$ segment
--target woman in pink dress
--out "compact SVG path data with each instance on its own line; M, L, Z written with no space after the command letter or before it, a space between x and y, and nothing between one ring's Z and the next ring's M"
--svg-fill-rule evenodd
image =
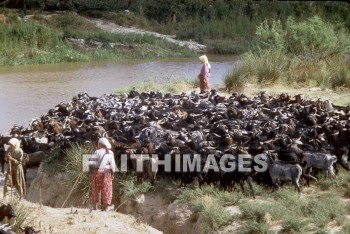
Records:
M111 145L107 138L100 138L98 142L98 150L96 150L92 158L95 162L95 166L92 172L92 199L93 209L97 210L98 196L101 191L101 198L102 210L106 210L112 203L112 192L113 190L112 181L114 178L114 174L116 170L114 156L113 152L111 150Z
M202 65L199 76L198 74L198 77L200 81L200 87L201 93L206 92L204 91L209 91L209 84L210 70L211 68L206 55L202 55L204 56L200 56L199 59L203 65Z

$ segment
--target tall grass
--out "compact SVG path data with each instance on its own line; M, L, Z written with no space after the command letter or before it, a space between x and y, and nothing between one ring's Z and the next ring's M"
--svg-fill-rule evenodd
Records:
M238 65L225 75L224 81L226 89L230 92L232 91L239 92L243 92L245 84L250 80L252 80L251 75L252 75L252 71L249 63L240 63Z
M286 55L278 51L262 51L259 53L246 53L243 57L242 63L236 67L229 73L225 77L224 82L227 90L244 91L245 84L248 82L256 83L262 86L271 85L290 85L298 87L301 85L310 86L318 86L324 88L330 88L334 89L350 87L350 62L345 60L341 55L330 57L324 60L314 61L307 61L288 55Z
M288 18L284 24L279 20L274 20L271 22L265 21L258 26L256 30L257 39L256 49L251 52L246 53L243 57L243 65L238 66L238 68L226 76L225 81L225 85L228 90L235 89L243 90L245 81L252 81L262 86L279 84L299 86L302 85L336 89L340 87L349 88L350 80L350 62L344 58L344 54L350 53L350 35L348 29L342 24L325 22L319 16L314 16L298 22L293 18Z
M85 204L89 201L91 193L91 179L90 174L86 173L82 173L83 158L82 157L83 154L91 154L95 151L95 147L92 145L83 146L76 144L71 144L69 148L64 151L63 166L65 172L68 176L69 181L67 182L69 186L73 186L77 180L77 184L76 191L80 191L81 196L80 197L80 201Z
M12 229L14 231L17 233L21 233L20 228L23 227L32 225L33 221L34 220L29 219L30 213L31 211L22 203L17 199L12 199L9 203L14 210L16 214L16 218L15 219L16 222ZM3 224L9 224L9 225L13 224L13 220L8 220L6 216L2 223Z
M285 80L286 73L289 69L289 62L287 57L282 53L278 51L269 51L263 50L255 54L251 52L247 53L243 56L243 62L236 67L230 72L225 76L224 80L226 89L230 91L244 91L244 85L248 82L258 83L263 86L274 84L277 84Z

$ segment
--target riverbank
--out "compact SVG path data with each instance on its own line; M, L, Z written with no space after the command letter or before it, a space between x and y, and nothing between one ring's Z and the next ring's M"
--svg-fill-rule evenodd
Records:
M106 60L119 60L129 58L143 58L182 57L188 57L195 56L198 51L202 51L205 47L194 42L178 41L166 35L157 34L137 29L130 29L118 26L107 21L89 19L79 15L74 12L61 12L58 14L49 14L36 12L32 15L28 15L22 18L17 11L11 10L4 14L6 21L0 23L0 30L2 33L0 39L0 65L38 64L68 62Z
M306 86L300 87L292 86L288 86L281 84L277 84L269 86L246 82L241 87L238 93L241 93L251 98L262 92L266 92L266 95L277 96L283 93L289 94L290 96L303 95L303 98L315 100L319 99L324 100L330 100L334 105L346 106L350 105L350 95L347 88L341 89L333 90L316 86ZM150 79L145 82L141 82L130 86L125 86L120 88L116 88L113 92L118 94L123 93L128 93L134 88L140 92L152 90L156 90L164 92L177 93L183 92L188 93L193 91L200 92L199 85L199 81L195 79L184 79L180 80L170 79L160 82ZM215 84L210 87L217 90L223 95L227 97L238 90L229 91L224 84Z

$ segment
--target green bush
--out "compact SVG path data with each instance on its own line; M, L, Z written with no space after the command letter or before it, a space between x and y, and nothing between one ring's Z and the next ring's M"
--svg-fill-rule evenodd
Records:
M287 32L283 29L282 24L280 20L272 20L271 27L266 19L265 21L258 26L256 32L257 37L258 35L259 41L259 47L262 49L275 49L278 51L282 52L286 52L286 38Z
M253 221L259 223L266 223L265 216L268 211L266 209L265 211L265 206L261 204L253 203L252 203L248 201L247 202L243 202L239 205L242 212L242 218Z
M149 183L151 182L144 182L141 184L137 184L136 177L134 176L122 176L118 177L118 182L117 182L115 187L117 188L119 194L120 194L125 198L135 198L141 194L149 191L154 187Z
M285 52L304 57L307 60L324 58L336 54L344 55L345 53L349 53L350 45L350 39L348 30L341 24L334 24L326 22L318 16L314 16L312 17L300 22L296 22L293 17L289 17L284 28L280 20L274 20L269 24L266 20L257 27L256 35L258 36L259 48L266 49L273 49L279 51Z
M290 217L286 217L284 220L283 225L283 231L287 233L298 233L302 232L304 228L307 224L307 221L303 220L302 221L299 217L295 217L295 216L291 214Z
M270 227L269 225L265 223L261 223L254 221L248 221L243 225L242 232L240 233L249 234L265 234L269 233L269 229Z
M347 224L344 224L341 230L342 231L338 233L345 234L350 233L350 223L345 223Z
M178 200L186 203L190 203L195 209L203 220L203 223L201 233L208 233L230 223L234 218L224 207L228 205L234 205L238 203L244 195L239 192L229 193L221 190L214 186L202 186L201 188L197 187L194 189L188 189L182 190L180 194L176 195Z
M317 226L321 227L325 227L330 221L335 220L338 224L342 224L344 222L345 218L345 208L339 198L329 195L331 196L325 196L320 199L311 199L308 203L308 209L314 222L315 222Z
M246 225L248 230L259 230L269 224L270 221L282 221L283 231L289 233L299 233L305 231L308 223L315 224L316 227L321 229L326 227L328 223L334 220L340 225L345 221L345 217L346 209L342 203L338 194L332 192L324 193L319 196L315 195L305 198L300 197L290 185L268 196L266 200L250 202L252 201L244 201L239 204L242 212L242 218L245 220L249 220Z
M64 166L62 161L63 155L63 153L60 148L56 147L54 147L47 152L45 158L41 164L40 166L43 172L51 174L56 173L59 171L64 171Z

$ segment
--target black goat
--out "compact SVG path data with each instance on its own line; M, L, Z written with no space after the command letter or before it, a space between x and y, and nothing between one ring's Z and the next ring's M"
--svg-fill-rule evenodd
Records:
M251 176L253 172L244 172L240 171L236 168L234 171L230 172L222 172L222 177L220 181L220 186L224 188L226 190L233 186L235 182L236 183L239 183L242 190L243 193L244 191L244 182L246 181L248 184L252 194L252 195L255 200L255 194L252 177ZM252 170L253 165L251 156L247 154L247 155L244 157L250 161L250 167ZM226 168L230 168L228 166L229 162L227 159L224 163ZM238 165L238 161L236 156L234 161L233 161L235 165Z
M40 166L40 164L43 160L45 158L45 154L43 151L39 151L37 152L36 152L29 154L24 153L24 155L22 163L25 179L26 179L26 173L28 168L30 168Z

